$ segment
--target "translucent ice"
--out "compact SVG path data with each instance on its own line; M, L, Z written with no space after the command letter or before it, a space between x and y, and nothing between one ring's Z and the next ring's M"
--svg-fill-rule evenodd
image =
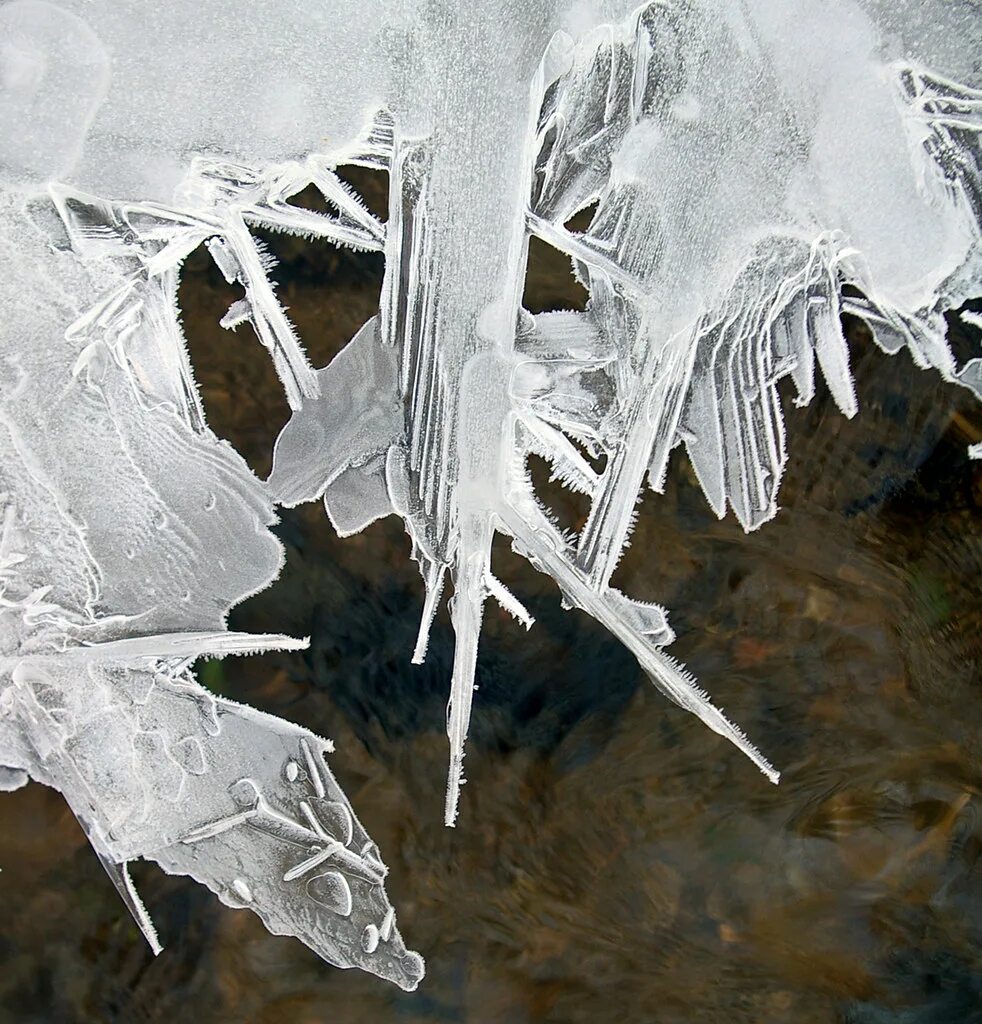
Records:
M226 611L276 577L282 552L269 530L276 506L320 499L341 536L394 512L404 519L426 590L414 662L425 658L429 627L449 576L456 647L448 719L451 758L445 820L456 821L484 603L492 597L528 628L532 618L489 568L495 533L557 583L562 600L599 620L632 651L657 688L744 751L775 782L779 774L663 648L674 638L664 611L610 587L643 487L662 488L671 450L683 444L713 509L755 529L774 516L786 455L778 382L789 375L803 405L823 380L845 416L858 412L840 314L862 317L879 345L982 395L982 359L957 364L946 341L945 313L982 292L979 8L967 0L667 0L645 4L549 2L257 4L84 0L0 2L0 444L4 525L0 553L0 785L11 789L30 775L64 791L142 928L157 942L124 868L137 855L201 880L232 905L253 907L272 930L297 934L335 964L362 966L412 989L423 963L403 947L382 887L383 865L326 769L324 740L206 693L187 672L193 659L298 643L226 632ZM276 444L272 476L261 483L207 427L175 307L181 262L200 245L245 293L220 322L229 328L248 323L272 360L294 414ZM326 368L314 367L277 297L256 226L385 253L386 273L380 310ZM584 311L532 315L521 307L530 236L565 253L590 299ZM530 454L546 457L560 483L589 497L591 513L579 535L562 532L534 493L526 467ZM389 172L389 218L383 225L334 172L348 162ZM289 201L312 184L333 212L318 215ZM585 231L566 226L584 210L593 211Z
M968 50L981 20L968 6L938 12L949 31L920 31L925 10L869 4L651 3L612 25L601 8L540 19L502 41L483 10L467 18L466 54L444 51L442 67L468 70L449 97L438 86L410 85L414 131L403 132L395 98L386 285L375 345L400 354L401 430L388 417L362 445L328 446L331 469L325 466L316 426L327 427L326 411L360 397L359 423L392 401L389 369L354 388L345 353L320 375L320 398L298 410L278 441L270 487L280 502L326 496L337 467L365 465L377 485L363 507L366 522L381 513L381 450L389 505L407 524L428 592L415 658L419 660L445 576L451 575L457 647L448 720L452 756L445 820L455 819L483 604L491 596L528 626L529 615L490 573L490 546L495 531L557 582L565 602L590 612L632 650L657 687L745 751L774 782L778 773L661 648L673 638L662 609L639 604L609 587L644 483L660 490L671 450L684 443L709 502L721 517L729 506L748 530L773 517L786 455L777 383L790 374L802 405L815 395L816 365L844 414L858 411L839 316L845 309L865 319L886 352L906 346L916 362L980 393L982 361L957 367L945 340L944 313L979 288L979 132L982 103ZM565 252L591 296L586 311L529 316L520 306L529 234ZM533 492L525 461L533 453L549 459L556 479L589 497L592 511L579 537L562 534ZM574 213L594 206L592 222L582 234L565 227ZM469 95L470 80L501 82L494 97ZM421 13L416 44L425 56L430 26ZM607 460L598 473L576 444Z
M205 428L173 304L174 267L152 278L128 266L131 256L79 262L51 230L49 209L0 198L0 239L5 321L0 333L0 745L6 789L30 776L62 791L154 949L158 940L128 877L126 863L140 856L206 884L227 904L253 909L273 932L297 935L333 964L362 967L411 990L423 975L423 961L403 945L382 883L387 870L326 765L331 744L302 729L206 692L188 671L194 659L305 645L288 637L231 633L224 628L228 608L273 580L282 562L281 546L267 528L276 520L268 496L237 455ZM100 214L60 193L57 200L79 252Z

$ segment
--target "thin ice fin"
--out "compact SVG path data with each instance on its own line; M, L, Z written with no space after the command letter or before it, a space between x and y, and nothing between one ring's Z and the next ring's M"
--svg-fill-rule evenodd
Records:
M412 664L419 665L424 663L428 646L431 629L439 604L443 589L446 572L446 566L422 555L420 568L424 579L425 591L424 605L416 641L412 657Z
M123 901L148 944L154 956L158 956L163 950L154 924L131 879L128 862L117 863L97 851L99 859L119 893Z
M712 509L753 531L775 516L787 454L780 385L789 375L801 406L817 396L817 368L843 414L858 410L841 313L862 317L879 347L982 397L982 357L948 344L948 323L969 330L982 276L982 105L976 4L946 0L747 3L742 0L652 0L618 18L599 0L565 4L468 5L461 31L449 32L437 4L383 4L377 19L350 5L265 3L215 29L214 4L157 3L151 32L131 0L16 0L0 4L0 683L4 701L0 789L29 775L59 788L114 865L140 855L201 880L232 906L253 908L273 931L297 935L332 963L365 968L411 990L423 975L422 960L402 947L379 856L325 767L326 741L206 692L189 673L195 658L300 645L279 633L249 637L225 629L229 610L276 579L285 553L272 531L279 507L319 499L341 537L393 512L401 516L428 588L415 658L420 660L447 572L457 642L447 726L451 749L446 821L456 819L484 603L491 594L519 617L528 615L488 569L495 528L559 586L563 605L585 610L632 651L658 688L729 739L775 780L776 772L661 646L672 638L663 611L611 589L611 578L631 539L643 488L667 490L671 452L684 444ZM271 360L292 415L277 441L271 477L262 483L208 427L180 317L185 261L203 243L227 285L244 290L219 323L251 326ZM313 274L277 287L259 228L384 258L380 308L326 368L316 368L283 302L284 289L326 285ZM532 314L531 239L549 246L589 293L582 312ZM558 529L528 480L528 454L545 455L555 477L590 503L579 537ZM370 298L374 259L346 255L330 285L350 285L352 302L330 304L340 323ZM341 177L348 163L388 175L382 203L366 203ZM301 208L306 189L319 190L329 212ZM122 867L116 880L140 916ZM164 53L175 74L155 74Z
M468 733L475 683L478 644L486 592L485 581L490 551L490 523L477 520L470 523L462 535L451 615L456 641L450 699L447 712L447 727L450 749L450 758L444 817L446 826L454 826L458 811L460 788L465 782L463 766L465 741Z

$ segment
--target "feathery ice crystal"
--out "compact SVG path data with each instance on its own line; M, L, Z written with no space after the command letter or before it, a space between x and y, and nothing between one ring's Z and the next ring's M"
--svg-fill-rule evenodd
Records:
M426 592L414 662L419 662L448 577L456 648L448 713L450 765L445 822L456 821L483 606L492 598L529 628L532 617L489 569L496 532L632 651L656 687L743 751L774 782L779 774L664 648L674 638L664 611L610 587L643 487L662 488L671 450L684 444L711 508L755 530L774 515L786 454L778 381L790 375L802 405L815 395L817 368L845 416L858 412L839 315L847 311L867 322L878 345L982 396L982 359L957 364L946 341L945 314L982 292L979 7L968 0L659 0L640 6L598 0L483 0L461 5L389 0L324 0L309 4L116 0L6 0L0 9L0 785L10 790L33 778L62 791L152 947L158 941L126 869L139 856L210 886L226 904L254 909L273 932L296 935L334 965L362 967L411 990L423 976L423 960L404 946L382 883L387 869L325 764L331 745L301 728L207 693L190 672L195 659L301 646L304 640L227 631L228 609L273 581L282 565L275 508L320 499L342 537L392 513L404 519ZM207 425L180 324L177 291L183 259L201 245L243 294L221 321L229 329L248 323L272 360L294 414L277 441L271 478L261 482ZM273 229L385 254L381 308L326 368L312 366L269 278L272 262L253 229ZM585 311L530 315L521 305L530 236L564 252L590 297ZM548 459L555 479L590 499L590 515L578 536L562 531L534 494L526 465L530 454ZM335 171L346 163L385 170L390 180L388 220L381 223ZM309 185L323 193L330 215L290 204ZM583 210L593 211L585 231L566 226Z

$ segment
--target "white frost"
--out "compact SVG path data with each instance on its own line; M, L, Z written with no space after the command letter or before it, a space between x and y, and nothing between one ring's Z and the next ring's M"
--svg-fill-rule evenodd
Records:
M774 516L787 454L778 382L789 375L803 405L824 381L845 416L858 413L841 313L865 319L879 346L982 396L982 359L957 364L947 344L945 314L982 291L978 5L947 0L673 0L644 4L481 1L452 8L414 3L214 4L13 0L0 5L0 506L0 757L3 788L19 786L25 772L64 791L150 942L157 942L124 868L137 855L205 882L230 904L254 908L272 930L298 935L334 964L358 965L412 989L423 975L421 958L405 951L381 884L385 869L323 763L324 742L300 729L207 694L187 672L194 657L294 644L295 640L224 633L227 609L276 577L282 553L268 529L276 506L320 499L342 537L392 512L403 517L427 591L414 662L425 657L429 627L448 578L457 643L448 713L451 762L445 816L456 821L483 608L491 596L529 629L532 617L489 569L496 532L631 649L655 686L739 747L774 782L779 773L663 649L674 638L664 611L610 588L644 486L661 490L671 450L684 444L711 507L754 530ZM226 279L245 288L221 324L250 326L271 357L293 411L264 485L208 430L176 311L181 261L203 243ZM384 252L387 268L380 309L329 366L315 369L276 295L256 226ZM531 235L564 252L590 297L585 311L531 315L520 307ZM590 516L579 535L561 532L533 492L525 463L532 453L549 460L556 480L590 498ZM334 172L344 162L388 171L389 221L380 223ZM289 199L312 183L330 200L331 216L294 208ZM565 226L583 209L594 210L584 232ZM606 457L597 471L582 451Z

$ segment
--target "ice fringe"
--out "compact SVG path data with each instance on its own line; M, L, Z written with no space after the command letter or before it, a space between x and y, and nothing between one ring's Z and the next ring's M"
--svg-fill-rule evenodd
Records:
M342 537L391 512L404 518L427 593L413 660L420 661L447 576L457 641L447 725L451 749L445 821L456 822L484 601L491 595L528 628L529 614L491 572L489 551L496 532L624 643L661 691L730 740L774 782L778 772L662 649L673 637L662 608L633 601L610 586L645 483L660 490L671 450L684 444L711 507L755 530L774 515L787 452L777 382L790 375L801 405L813 400L819 373L845 416L858 412L840 314L865 319L879 345L982 395L982 360L957 364L947 343L945 314L980 292L981 96L972 43L982 27L972 5L874 0L667 0L615 11L610 5L474 3L457 10L452 32L429 5L379 5L388 20L384 44L365 31L360 4L337 0L329 33L309 5L272 5L245 27L236 3L164 5L147 35L138 0L11 1L0 4L0 496L0 756L8 789L30 775L63 791L152 947L158 942L125 868L138 855L207 883L228 904L252 907L273 931L296 934L334 964L363 967L410 989L422 978L422 959L404 949L381 884L385 869L322 760L328 744L305 731L208 694L188 672L194 658L296 643L285 637L245 637L224 631L227 610L274 579L283 556L270 532L275 507L320 498ZM221 321L230 329L248 322L270 355L295 414L277 441L272 477L263 486L207 427L175 306L181 261L200 244L245 295ZM327 368L313 368L269 278L273 260L252 233L257 226L386 254L382 308ZM564 252L591 296L585 312L530 315L520 307L531 235ZM589 498L590 515L578 536L561 532L534 493L525 466L533 453L549 460L555 479ZM335 172L346 162L388 171L389 219L382 225ZM307 185L320 189L333 212L322 216L289 203ZM180 54L180 74L153 74L160 54ZM291 118L281 110L300 82L305 100ZM572 232L569 218L592 207L590 227ZM298 77L266 54L291 53ZM577 447L606 457L597 471Z

